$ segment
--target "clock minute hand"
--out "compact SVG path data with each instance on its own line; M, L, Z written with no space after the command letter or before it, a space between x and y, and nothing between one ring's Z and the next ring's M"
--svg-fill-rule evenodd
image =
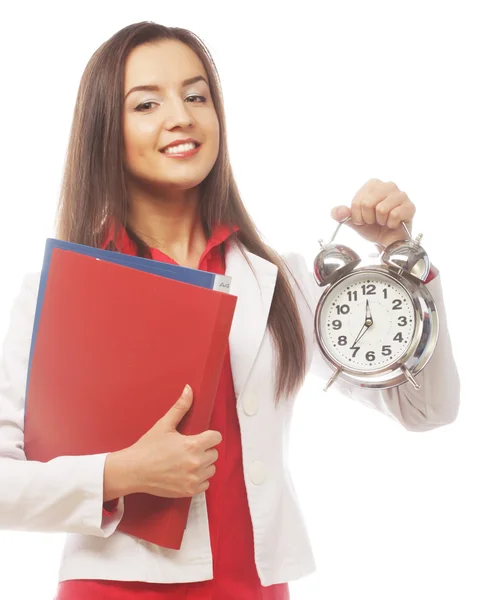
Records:
M369 301L367 299L366 304L366 320L363 326L356 339L351 347L352 350L354 348L356 343L360 340L369 328L373 323L372 317L370 311Z
M364 324L353 344L351 347L352 349L354 348L356 343L360 340L368 329L370 327L366 324Z

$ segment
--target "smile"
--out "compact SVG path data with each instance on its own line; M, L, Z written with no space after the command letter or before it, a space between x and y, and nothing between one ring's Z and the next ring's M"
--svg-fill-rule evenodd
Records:
M199 150L201 146L191 142L192 143L187 143L169 147L160 152L167 156L177 158L183 158L192 156L196 154Z

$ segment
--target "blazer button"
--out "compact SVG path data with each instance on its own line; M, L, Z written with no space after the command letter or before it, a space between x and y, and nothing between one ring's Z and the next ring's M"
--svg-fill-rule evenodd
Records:
M250 477L252 482L256 485L261 485L265 481L266 477L266 467L262 461L254 461L250 467Z
M258 412L259 408L259 402L256 396L247 396L244 402L243 408L246 415L251 416L253 416Z

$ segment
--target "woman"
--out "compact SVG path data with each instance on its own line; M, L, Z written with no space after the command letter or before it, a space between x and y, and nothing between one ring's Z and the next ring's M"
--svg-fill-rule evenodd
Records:
M310 367L327 379L330 373L314 344L312 315L320 292L299 254L280 257L263 243L239 196L229 162L222 99L216 69L205 46L193 33L148 22L125 27L99 48L90 61L83 76L76 105L59 212L58 238L231 275L238 302L210 429L199 436L181 436L175 428L192 403L191 390L174 401L173 408L133 446L110 454L58 458L45 464L26 461L23 449L23 421L26 372L39 275L27 276L12 313L0 376L0 528L36 531L61 531L69 533L60 572L58 600L133 598L138 594L147 599L288 599L288 582L313 572L315 563L286 462L287 438L294 399ZM459 404L459 382L446 324L440 280L435 269L427 280L441 315L441 334L433 357L418 377L420 391L409 384L387 390L364 390L336 381L338 389L390 415L411 431L425 431L454 421ZM193 497L182 548L178 551L164 549L116 531L123 514L123 496L140 491L160 496ZM331 214L338 222L351 214L353 227L366 239L385 245L402 238L401 220L410 227L416 208L395 184L371 180L358 191L350 207L337 207Z

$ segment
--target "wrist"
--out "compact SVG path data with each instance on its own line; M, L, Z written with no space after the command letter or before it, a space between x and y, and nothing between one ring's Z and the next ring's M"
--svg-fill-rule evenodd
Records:
M104 472L103 498L103 502L107 502L136 492L137 483L136 478L137 469L134 463L134 459L128 448L126 449L108 454L106 458Z

